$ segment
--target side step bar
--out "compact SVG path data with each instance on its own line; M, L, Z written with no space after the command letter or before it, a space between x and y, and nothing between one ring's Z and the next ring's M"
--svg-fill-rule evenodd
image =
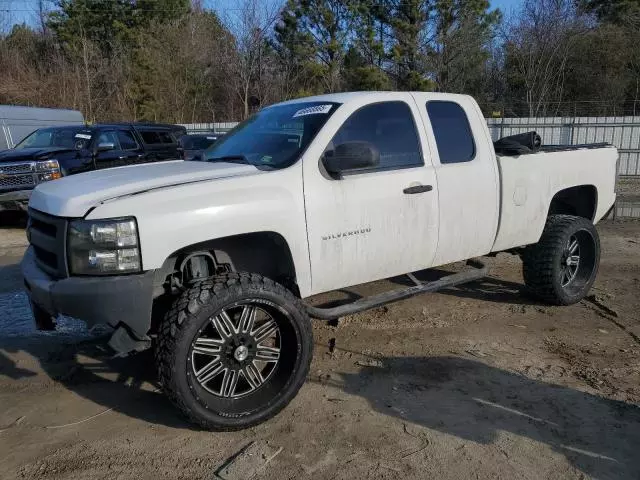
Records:
M424 283L417 281L413 274L408 274L409 278L417 284L411 287L394 290L380 294L360 299L348 304L331 308L321 308L315 307L305 304L308 314L312 317L323 320L330 320L361 312L369 309L424 293L431 292L446 288L481 279L487 275L488 271L488 265L478 260L475 259L466 261L468 265L474 269L451 274L440 279L433 281Z

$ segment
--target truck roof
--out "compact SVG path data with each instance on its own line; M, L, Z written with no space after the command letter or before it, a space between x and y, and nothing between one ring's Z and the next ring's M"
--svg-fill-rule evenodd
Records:
M89 124L65 125L53 125L49 127L41 127L44 128L73 129L81 128L88 130L92 130L115 127L130 127L138 129L150 129L173 130L186 130L186 128L180 125L137 122L111 122L107 123Z
M383 91L357 91L355 92L345 92L321 95L299 98L279 103L276 105L292 104L306 102L315 102L322 101L339 103L343 104L369 97L371 100L380 101L384 101L390 94L399 93L428 93L435 100L451 100L457 98L468 98L468 95L437 92L417 92Z

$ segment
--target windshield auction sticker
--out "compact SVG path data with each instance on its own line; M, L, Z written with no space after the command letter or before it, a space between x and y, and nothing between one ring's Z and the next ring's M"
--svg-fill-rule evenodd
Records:
M297 111L293 116L293 118L309 115L316 114L327 114L330 110L332 106L330 103L326 105L318 105L310 107L305 108Z

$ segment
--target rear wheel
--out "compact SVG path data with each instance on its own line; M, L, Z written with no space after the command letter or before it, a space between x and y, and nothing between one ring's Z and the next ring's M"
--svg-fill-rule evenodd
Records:
M312 355L312 338L310 321L299 300L281 285L258 275L246 274L231 274L197 284L178 299L163 321L158 336L157 358L160 380L169 398L193 421L208 429L217 430L233 430L245 428L264 421L276 414L290 402L305 381Z
M585 218L566 215L550 215L539 243L526 247L523 256L523 271L524 279L530 293L546 302L559 305L568 305L578 302L587 294L595 279L599 267L600 251L599 236L593 224Z

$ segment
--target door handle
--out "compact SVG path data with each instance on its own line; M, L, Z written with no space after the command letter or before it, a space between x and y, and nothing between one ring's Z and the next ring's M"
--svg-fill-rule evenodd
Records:
M408 194L415 194L427 192L432 191L433 187L430 185L418 185L414 186L408 187L403 190L403 193Z

